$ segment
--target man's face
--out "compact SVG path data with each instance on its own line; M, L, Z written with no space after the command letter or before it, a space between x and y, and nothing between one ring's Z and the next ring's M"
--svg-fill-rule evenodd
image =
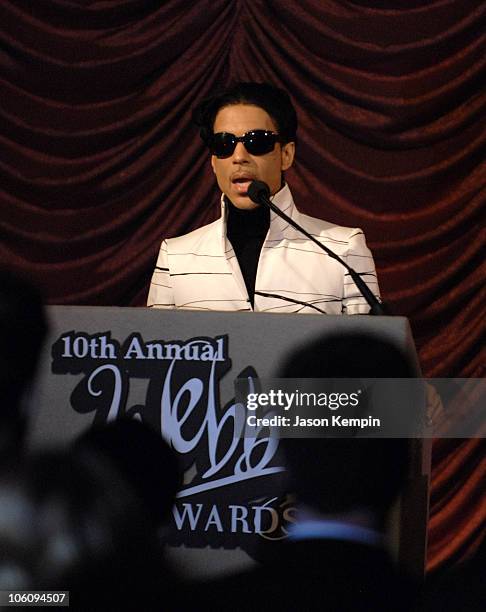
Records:
M268 184L271 194L276 193L281 187L281 173L289 168L293 162L295 147L293 142L284 144L276 143L273 152L258 156L249 153L242 142L238 142L232 155L226 158L219 158L214 155L211 156L211 164L221 190L238 209L251 209L258 206L246 195L248 187L251 181L256 179ZM246 104L237 104L224 107L218 111L214 122L213 133L228 132L238 136L242 136L251 130L265 130L278 133L277 127L266 111L259 107Z

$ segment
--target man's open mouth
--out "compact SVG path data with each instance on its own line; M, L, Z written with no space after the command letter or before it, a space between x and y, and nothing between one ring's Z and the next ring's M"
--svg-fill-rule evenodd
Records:
M232 179L232 183L235 189L238 193L243 195L247 193L250 183L254 180L253 177L236 177Z

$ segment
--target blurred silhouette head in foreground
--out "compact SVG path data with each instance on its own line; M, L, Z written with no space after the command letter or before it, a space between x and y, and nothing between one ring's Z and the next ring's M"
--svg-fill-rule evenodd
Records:
M176 454L162 437L143 423L130 419L121 419L100 427L89 429L76 440L76 449L90 449L102 455L133 489L145 505L153 522L158 526L166 522L170 514L176 494L182 482L182 476Z
M74 454L65 452L46 452L30 457L16 476L5 474L0 477L0 589L33 590L70 590L71 610L109 610L147 608L164 576L158 552L156 534L146 508L134 491L120 476L110 463L97 453L85 449Z
M0 270L0 446L0 459L19 453L23 445L29 416L30 391L34 381L40 353L47 331L47 322L41 295L31 283L6 270Z
M322 514L333 515L360 510L371 512L376 520L377 526L381 527L388 511L405 482L409 467L409 440L404 438L380 439L348 437L335 438L285 439L281 440L293 486L299 502ZM413 366L401 350L389 341L363 333L328 335L293 352L284 363L280 373L280 378L326 378L330 379L349 378L412 378L416 375Z

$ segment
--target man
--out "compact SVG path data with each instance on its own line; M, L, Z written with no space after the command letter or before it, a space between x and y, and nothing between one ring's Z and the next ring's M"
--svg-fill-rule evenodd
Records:
M1 400L0 419L0 459L2 463L15 459L22 454L26 436L30 409L32 388L34 383L41 350L47 333L48 325L41 296L38 290L28 281L7 270L0 270L0 396Z
M366 314L370 308L342 266L268 209L254 204L247 194L249 183L255 178L268 184L273 202L320 241L333 250L359 272L372 291L378 296L378 288L374 263L361 230L341 227L300 213L294 205L291 192L282 175L294 161L297 120L295 110L286 92L265 83L238 83L226 91L202 103L194 113L195 122L199 125L201 136L211 152L211 164L221 191L221 218L184 236L163 241L150 287L148 307L207 310L324 313L329 314Z
M259 610L284 612L298 610L335 612L350 611L383 612L404 612L411 609L417 586L405 573L397 568L386 548L385 527L395 500L406 484L410 468L410 441L405 438L388 438L340 437L336 438L283 438L281 442L290 478L290 486L296 497L296 509L292 512L288 529L289 537L279 543L266 541L267 549L262 565L231 576L216 579L204 585L196 585L190 595L190 603L204 608L206 603L215 611L252 612ZM295 350L286 360L280 371L281 378L414 378L414 364L391 342L362 332L345 335L337 334L324 337ZM411 399L407 406L411 425L420 418L421 406Z

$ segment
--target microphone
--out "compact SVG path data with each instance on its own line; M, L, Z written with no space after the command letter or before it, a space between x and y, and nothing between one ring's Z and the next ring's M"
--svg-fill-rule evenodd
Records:
M332 258L339 262L348 272L358 289L361 293L370 307L369 315L384 316L388 314L385 306L376 298L360 275L335 253L326 246L322 244L302 227L277 207L270 199L270 191L268 185L262 181L255 180L250 183L247 194L253 202L267 206L277 215L315 244Z

